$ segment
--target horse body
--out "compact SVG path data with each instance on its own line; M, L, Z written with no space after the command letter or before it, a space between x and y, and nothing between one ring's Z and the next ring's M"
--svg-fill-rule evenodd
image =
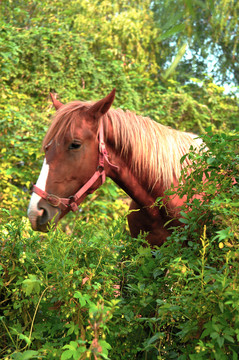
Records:
M69 199L88 183L99 168L105 175L109 177L132 198L128 220L131 234L134 238L141 232L148 232L147 239L150 245L161 245L170 234L167 224L170 220L169 226L179 225L178 219L180 208L185 200L175 196L165 196L165 191L173 184L177 187L181 169L188 164L187 158L184 164L180 163L181 156L188 153L190 145L198 146L194 135L177 131L159 124L150 119L138 116L130 112L110 109L116 92L112 91L108 96L97 102L83 102L77 101L64 105L52 98L57 111L54 119L43 142L43 147L45 151L45 161L36 186L41 192L33 193L29 206L28 215L34 230L46 231L49 223L55 216L55 223L71 209L67 207L62 211L58 201L54 204L48 200L49 193L57 199ZM96 180L77 200L77 204L81 203L88 194L96 190L101 185L102 181L100 175ZM155 202L158 197L163 199L164 206L154 206ZM99 166L99 141L103 152L101 164ZM99 136L101 130L104 134ZM103 135L106 140L101 140ZM45 192L46 196L41 195Z

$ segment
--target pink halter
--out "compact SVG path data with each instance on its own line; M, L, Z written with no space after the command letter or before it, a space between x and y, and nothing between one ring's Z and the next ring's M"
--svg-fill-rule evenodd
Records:
M99 161L97 169L93 176L89 179L85 185L78 190L76 194L71 196L68 198L60 198L54 194L50 194L42 190L35 185L33 185L33 191L42 198L46 200L51 206L62 208L63 212L67 212L70 210L75 211L78 209L78 205L80 204L79 200L90 188L96 181L97 179L101 177L102 185L105 181L106 175L104 165L104 160L106 160L108 164L118 170L118 166L114 165L109 161L108 157L108 153L106 149L104 139L104 133L103 124L102 120L100 124L99 135Z

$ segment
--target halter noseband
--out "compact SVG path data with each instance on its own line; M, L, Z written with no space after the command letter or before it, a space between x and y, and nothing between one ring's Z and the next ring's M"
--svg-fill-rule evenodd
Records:
M60 198L54 194L50 194L34 185L33 186L33 191L42 198L46 200L51 206L60 208L66 213L71 210L75 212L78 208L79 203L80 204L79 200L90 188L96 181L97 179L101 177L102 185L105 181L106 175L104 165L104 160L106 160L108 164L118 170L118 166L114 165L109 161L108 157L108 153L105 146L104 137L103 123L102 120L100 124L99 135L99 161L97 169L93 176L87 181L85 185L78 190L75 195L73 195L67 198Z

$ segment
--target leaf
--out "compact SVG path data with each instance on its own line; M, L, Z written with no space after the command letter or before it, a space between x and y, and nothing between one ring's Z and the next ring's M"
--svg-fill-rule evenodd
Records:
M72 333L74 332L76 327L74 323L72 321L69 325L69 328L67 332L67 336L68 335L74 334Z
M216 232L217 235L214 238L214 239L218 239L220 241L227 239L231 237L232 237L233 233L231 231L231 227L227 227L227 228Z
M238 355L234 350L233 352L233 356L232 360L238 360Z
M86 305L86 300L84 296L80 291L76 291L74 295L74 297L78 299L79 302L82 307Z
M168 30L159 36L157 39L159 42L168 38L171 37L179 32L183 31L185 29L185 25L186 24L182 23L178 25L176 25L172 27Z
M222 302L218 302L220 303L218 304L221 312L223 313L224 311L224 304Z
M189 222L189 220L184 218L179 218L179 220L181 223L188 224Z
M179 63L184 55L187 47L187 43L185 43L179 50L172 63L171 64L162 76L162 77L165 81L172 73L176 68Z
M183 163L187 157L188 155L189 154L185 154L185 156L184 154L180 160L180 163L183 164Z
M26 295L28 296L32 293L34 292L38 294L40 291L40 280L37 279L36 275L33 275L29 274L29 278L24 280L22 283L22 288Z
M31 340L25 335L24 334L20 334L19 337L19 339L21 339L25 341L27 345L30 345L31 344Z
M207 164L211 165L215 163L216 161L217 160L213 157L209 157L207 160Z
M14 355L14 359L19 360L27 360L35 358L39 358L38 353L38 351L31 350L27 350L22 353L17 353L15 358L15 356Z
M104 340L99 340L99 344L102 348L102 353L108 355L108 350L112 349L111 345Z
M219 336L218 332L215 332L215 331L210 334L210 335L212 339L217 339Z
M78 343L79 342L74 341L70 341L70 344L68 344L64 346L63 345L63 349L68 349L72 351L75 351L77 349Z
M17 167L13 167L11 168L10 168L5 171L6 175L12 175L13 173L18 174L20 174L20 169L16 168Z
M229 341L233 343L235 342L233 337L229 335L225 334L224 333L224 338Z
M80 299L78 298L82 297L82 293L80 291L76 291L74 294L74 298Z
M162 338L162 334L164 333L158 332L157 333L146 341L145 340L145 345L144 349L146 350L149 346L150 348L150 345L154 344L158 339Z
M194 7L191 0L185 0L186 6L186 8L189 12L193 19L195 16L195 14Z
M224 337L222 337L218 336L217 338L217 342L220 348L222 348L222 347L224 343Z
M74 356L75 352L75 350L67 350L63 352L61 356L61 360L65 360L70 359Z

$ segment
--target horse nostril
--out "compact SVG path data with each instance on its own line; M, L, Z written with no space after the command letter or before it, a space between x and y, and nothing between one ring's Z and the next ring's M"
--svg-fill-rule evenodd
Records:
M36 211L34 213L34 219L32 220L31 221L33 229L36 230L43 232L48 232L49 228L48 227L51 221L53 220L53 221L56 225L58 221L60 216L60 211L59 209L48 204L45 200L42 199L38 202Z
M42 208L40 208L41 212L41 216L39 218L39 223L40 225L44 225L47 224L47 223L49 219L49 214L47 210L48 209Z

